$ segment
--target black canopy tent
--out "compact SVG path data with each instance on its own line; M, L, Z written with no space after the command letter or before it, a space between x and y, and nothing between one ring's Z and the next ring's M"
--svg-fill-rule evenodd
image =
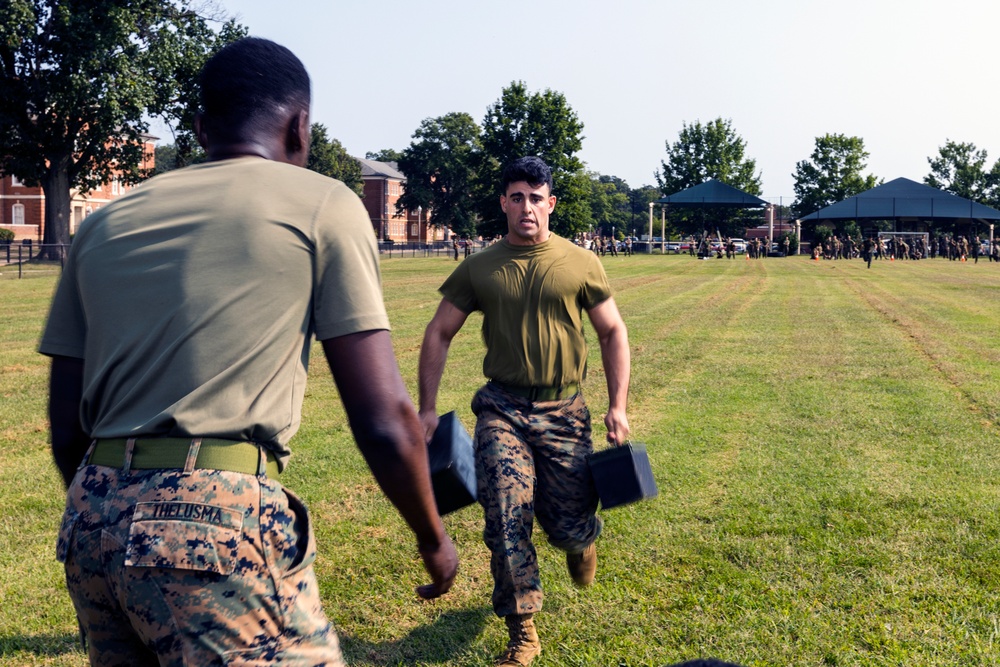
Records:
M866 191L803 217L801 221L842 220L899 220L972 221L990 224L1000 221L1000 211L944 191L904 178L899 178Z
M733 208L759 208L769 206L769 202L715 179L705 182L656 200L654 203L682 207L694 208L703 211L710 207ZM650 220L650 238L652 238L652 214Z
M768 202L720 181L713 179L654 201L657 203L691 207L707 207L712 206L742 208L755 208L769 206Z

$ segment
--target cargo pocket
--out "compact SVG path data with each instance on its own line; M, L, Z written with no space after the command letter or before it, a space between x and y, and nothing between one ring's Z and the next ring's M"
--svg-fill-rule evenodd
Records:
M76 511L70 510L66 510L63 515L58 535L56 549L56 557L58 562L65 564L69 555L74 532L78 521L79 515Z
M295 494L286 488L281 489L287 497L289 512L295 516L291 524L291 537L295 544L295 554L285 568L282 578L287 578L295 575L312 565L317 556L316 542L308 510L302 500Z
M241 510L207 504L186 502L143 502L137 504L130 528L126 552L125 566L137 567L183 569L229 575L234 571L239 546L242 539L243 514Z

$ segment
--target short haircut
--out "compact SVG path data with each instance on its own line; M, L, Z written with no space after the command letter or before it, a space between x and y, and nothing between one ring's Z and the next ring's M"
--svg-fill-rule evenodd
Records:
M225 46L205 63L199 77L202 123L209 136L216 141L233 141L245 139L256 132L271 130L283 106L296 105L308 109L310 101L310 80L303 64L289 49L266 39L247 37Z
M503 170L501 182L501 193L506 194L509 185L515 182L524 181L533 187L537 187L543 184L547 184L551 195L553 188L553 180L551 170L545 162L536 156L525 156L517 159L507 165Z

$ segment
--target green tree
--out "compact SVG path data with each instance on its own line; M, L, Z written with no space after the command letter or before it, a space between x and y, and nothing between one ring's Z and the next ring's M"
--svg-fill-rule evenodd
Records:
M430 211L430 223L441 228L448 227L461 236L473 237L476 231L476 217L472 195L472 184L475 173L473 160L480 147L479 137L480 131L471 115L455 112L436 118L425 119L413 135L413 141L402 153L398 162L399 169L407 178L404 191L397 204L398 211L414 210L420 207Z
M394 162L398 163L402 156L402 153L393 149L381 149L381 150L373 152L372 151L366 152L365 159L383 162Z
M313 123L310 128L311 134L310 149L307 164L308 169L343 182L357 194L363 197L363 182L360 164L351 156L337 139L328 137L327 129L323 124Z
M590 196L591 214L594 224L594 231L602 236L620 239L629 231L631 219L630 200L631 191L627 183L623 179L613 176L590 173L591 197Z
M828 134L816 138L814 150L809 159L798 162L794 174L794 190L796 199L792 206L798 216L806 215L870 189L881 183L874 174L863 176L869 154L864 148L864 141L859 137L849 137L842 134ZM803 225L803 237L812 238L815 232L815 224L807 221Z
M704 124L698 121L690 125L684 122L676 143L665 142L667 156L655 176L662 195L669 195L714 179L730 185L750 194L759 196L761 192L761 175L757 170L756 161L746 156L746 141L732 128L732 121L721 117ZM674 208L669 210L668 215L674 227L687 234L700 233L703 228L718 229L722 234L742 236L749 218L745 211L722 208L693 210L689 208Z
M973 143L959 143L948 140L944 146L940 147L938 155L934 157L928 157L931 171L924 179L925 184L986 205L995 205L997 201L998 175L1000 175L1000 161L991 169L987 170L988 151L977 149Z
M657 186L645 185L630 191L630 205L631 213L629 223L628 235L640 236L644 233L648 233L649 209L649 204L659 199L663 195Z
M162 117L168 124L184 124L192 119L196 103L195 77L205 59L224 44L244 35L246 31L230 20L217 33L209 27L209 18L198 14L187 0L90 0L86 2L63 2L56 0L4 0L0 10L0 169L30 184L40 184L45 195L45 230L43 244L69 243L70 188L92 189L114 178L133 184L148 175L142 172L143 136L148 130L147 117Z
M557 205L550 219L551 230L560 235L569 238L592 227L589 199L590 191L589 180L577 155L582 146L582 124L562 94L551 90L530 94L523 82L514 82L502 91L500 99L489 107L482 123L481 150L476 161L475 207L480 220L479 229L484 236L506 233L506 221L499 204L501 174L504 166L516 158L534 155L545 161L552 170Z
M684 123L676 143L665 142L667 157L661 164L661 169L654 173L663 196L669 195L702 183L715 179L754 195L761 195L761 177L757 170L755 160L746 156L746 143L733 128L731 120L720 117L703 125L699 120L691 125Z
M194 164L204 162L208 157L200 146L194 146L186 153L178 148L176 143L157 145L154 150L155 164L151 174L153 176Z

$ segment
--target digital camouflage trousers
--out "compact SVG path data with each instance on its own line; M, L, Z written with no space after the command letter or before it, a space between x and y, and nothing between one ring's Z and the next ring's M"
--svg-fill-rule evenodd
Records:
M565 400L534 402L511 394L490 383L476 393L471 408L476 415L475 450L478 498L485 510L484 540L491 553L491 571L494 581L492 601L497 616L532 613L542 610L543 595L536 553L532 540L533 523L536 518L553 546L567 552L579 552L597 539L603 524L596 514L598 499L587 463L587 457L592 451L590 414L581 394Z
M128 470L83 464L71 484L57 548L92 664L104 667L147 665L343 665L337 637L322 611L312 564L317 552L305 505L278 482L263 476L214 470Z

